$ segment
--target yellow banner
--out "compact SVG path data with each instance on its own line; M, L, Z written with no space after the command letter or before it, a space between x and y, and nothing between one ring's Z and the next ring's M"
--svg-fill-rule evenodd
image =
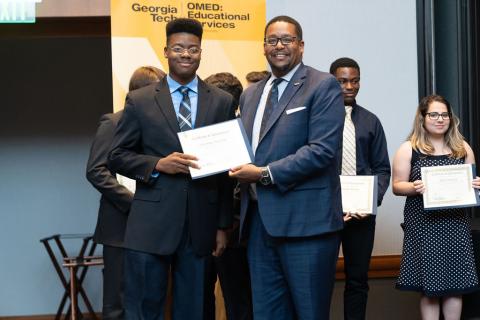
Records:
M266 7L265 0L230 0L192 1L170 0L166 1L156 0L111 0L112 59L114 106L115 111L123 108L124 100L128 87L129 78L135 69L144 65L154 65L168 73L168 66L166 60L163 56L163 50L166 44L165 25L171 20L182 17L193 18L199 20L204 28L202 43L202 59L198 73L201 78L205 78L212 74L220 72L230 72L240 79L244 85L247 72L264 70L267 66L263 53L263 32L266 21Z

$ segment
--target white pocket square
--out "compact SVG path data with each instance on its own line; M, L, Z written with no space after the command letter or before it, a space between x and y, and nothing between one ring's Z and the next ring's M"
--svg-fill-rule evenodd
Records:
M299 107L286 110L286 114L288 115L305 109L307 108L304 106L301 107Z

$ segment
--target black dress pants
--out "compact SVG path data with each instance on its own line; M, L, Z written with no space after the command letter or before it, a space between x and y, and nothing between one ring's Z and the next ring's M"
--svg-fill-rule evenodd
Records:
M217 274L220 282L224 299L227 318L229 320L252 320L253 316L251 296L250 277L246 252L246 248L241 246L231 246L224 251L223 255L217 258L213 256L209 258L208 267L206 268L205 307L204 320L215 320L215 299L214 292Z
M343 252L346 278L345 282L344 299L344 319L353 320L361 320L365 319L368 295L369 288L368 283L368 273L371 255L374 243L375 227L375 220L376 216L372 215L360 220L356 219L352 219L346 222L342 235L342 248Z
M124 249L122 248L105 245L103 245L103 257L104 261L103 278L103 296L102 319L107 320L124 320L123 287L123 277L124 255Z

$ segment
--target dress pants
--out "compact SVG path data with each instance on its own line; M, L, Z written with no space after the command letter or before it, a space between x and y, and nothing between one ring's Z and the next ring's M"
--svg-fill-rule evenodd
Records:
M256 204L252 203L249 208L250 226L247 252L251 277L254 320L329 320L331 298L334 284L340 237L338 233L333 233L309 237L287 238L279 238L268 235L262 222Z
M214 293L216 280L218 275L224 299L227 318L229 320L253 320L252 309L250 279L246 250L246 248L241 246L229 246L220 257L213 257L209 258L209 263L207 263L206 287L205 298L206 296L205 316L204 320L215 320L215 298Z
M172 320L203 320L205 264L206 258L195 254L186 231L185 230L180 243L176 251L170 255L159 255L127 249L125 249L125 311L127 320L164 320L164 314L168 280L168 275L171 268L173 283L173 303Z
M124 319L123 294L123 279L124 249L122 248L105 245L103 245L103 258L104 262L103 275L103 296L102 319L107 320L119 320Z
M344 319L353 320L361 320L365 319L369 287L368 284L368 272L374 241L376 217L373 215L361 220L353 219L345 223L345 227L341 234L342 236L342 247L344 258L344 264L346 277L344 295Z

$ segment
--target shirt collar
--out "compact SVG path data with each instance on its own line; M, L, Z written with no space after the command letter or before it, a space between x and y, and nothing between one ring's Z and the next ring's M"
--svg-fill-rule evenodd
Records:
M167 81L169 88L171 94L179 89L179 88L183 86L187 87L192 91L196 93L198 93L198 78L196 75L192 81L185 85L180 84L168 75L167 76Z
M352 107L352 109L351 116L353 120L354 114L356 118L356 114L358 113L358 108L356 107L357 105L356 100L351 107Z
M352 105L351 104L352 110L353 113L353 110L357 109L356 108L356 104L357 106L356 99ZM345 107L347 107L346 104Z
M296 66L285 75L281 77L281 78L285 80L283 81L290 82L291 79L300 66L301 64L302 63L298 63ZM277 77L273 75L273 72L272 75L268 81L268 84L271 85L272 83Z

